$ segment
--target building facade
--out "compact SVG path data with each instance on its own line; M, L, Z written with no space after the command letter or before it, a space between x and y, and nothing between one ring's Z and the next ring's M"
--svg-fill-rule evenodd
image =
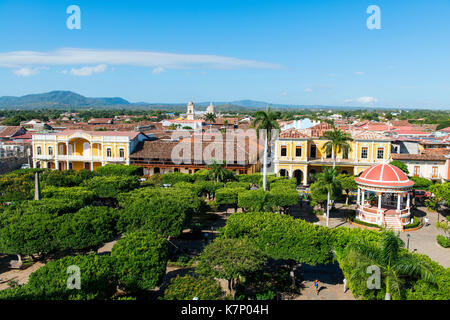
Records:
M80 170L84 169L93 171L95 168L109 164L130 164L130 156L138 144L149 137L139 132L90 131L69 130L57 133L34 134L32 139L33 155L33 168L47 168L61 170Z
M323 168L333 166L333 158L331 154L326 154L324 145L328 141L321 137L327 129L325 127L320 130L312 129L302 131L294 129L283 131L275 142L275 147L274 168L277 176L287 176L296 178L299 185L301 184L305 186L309 185L311 176L316 173L321 172ZM391 156L391 140L382 134L368 131L354 130L349 132L354 140L350 142L351 149L348 153L338 152L336 155L336 165L340 173L344 173L357 175L374 164L381 163L389 160Z

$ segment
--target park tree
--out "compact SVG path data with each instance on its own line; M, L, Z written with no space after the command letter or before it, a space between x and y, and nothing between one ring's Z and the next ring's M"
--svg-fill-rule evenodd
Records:
M239 194L244 192L247 190L243 188L222 188L218 190L217 190L215 194L215 197L217 204L222 205L229 205L234 207L234 211L237 212L238 204L238 198Z
M200 210L201 202L193 193L177 194L175 189L174 192L154 191L157 193L151 194L139 193L121 202L124 209L121 213L118 224L119 230L126 231L148 230L156 232L166 237L177 237L181 232L183 227L191 220L193 215Z
M429 282L434 282L434 277L432 271L431 265L421 260L416 256L401 250L403 243L393 232L385 232L382 237L380 243L376 244L363 242L353 243L348 246L341 256L338 256L339 263L345 275L350 280L349 287L355 295L370 296L373 298L380 298L379 295L385 292L385 299L389 300L393 297L399 300L401 292L401 288L406 276L418 279L420 278ZM367 269L374 266L379 269L381 273L381 279L383 287L381 291L373 290L367 286Z
M90 206L84 208L73 214L68 214L61 217L62 220L57 231L57 237L60 243L61 249L77 249L79 250L95 248L105 243L114 239L117 235L116 227L118 219L118 213L114 209L107 207L94 207Z
M55 216L47 213L43 213L39 214L29 214L19 215L0 229L0 252L7 254L22 255L33 256L35 254L42 257L58 248L58 240L56 237L56 232L59 226L58 221Z
M336 166L336 158L338 153L342 151L344 154L348 154L351 150L351 147L349 142L353 140L350 134L339 129L335 129L332 131L328 131L324 133L322 138L328 140L324 145L324 151L328 154L332 154L333 162L333 170Z
M247 211L269 211L271 208L269 201L270 194L268 192L261 190L247 190L249 191L244 191L238 194L238 206L242 208Z
M305 263L311 265L323 264L329 262L330 257L331 245L330 230L324 227L313 225L305 221L285 215L281 215L270 212L265 213L257 212L252 213L239 213L231 216L227 221L227 223L222 232L224 238L239 239L251 239L269 258L285 260L291 271L290 272L293 284L295 283L295 269L298 263Z
M264 154L263 161L263 181L262 186L264 191L268 190L267 189L267 157L269 145L269 140L272 139L272 135L275 130L279 130L280 127L277 121L277 115L271 111L270 106L265 113L265 111L259 111L255 113L255 117L252 123L252 127L257 129L257 136L259 139L260 132L261 130L265 130Z
M228 287L234 298L235 292L235 287L239 277L251 273L256 272L262 268L266 262L265 256L259 248L249 239L220 239L220 238L207 245L202 253L199 257L198 265L196 270L200 275L209 276L220 279L226 279L228 282Z
M143 167L117 164L109 164L104 166L100 167L95 170L95 175L100 176L142 176L143 174Z
M206 167L209 169L209 178L214 181L223 183L229 180L233 180L233 173L225 168L225 164L221 162L213 161L211 161L213 162Z
M192 300L197 297L200 300L222 300L225 294L219 284L213 277L195 277L190 275L186 275L181 277L179 275L175 278L171 279L170 283L164 293L164 300Z
M136 292L153 289L161 284L165 275L167 262L169 258L169 243L166 238L161 235L151 231L137 231L139 232L128 233L113 246L111 253L111 257L113 258L119 278L119 286L128 292Z
M421 190L428 190L429 187L433 185L433 182L430 180L425 178L412 176L411 178L410 176L410 180L414 182L414 186L412 187L416 190L418 189Z
M409 175L409 171L406 164L404 162L397 160L393 160L395 161L391 161L390 164L395 166L402 170L402 171L408 175Z
M191 182L193 181L193 177L191 175L179 172L176 172L172 173L167 173L162 176L162 183L165 184L173 185L179 182Z
M137 176L110 176L97 176L91 179L84 182L81 186L93 191L97 197L104 198L116 198L119 193L128 192L139 187L140 184Z
M297 205L299 201L299 194L296 189L290 188L289 186L275 185L276 186L271 185L271 189L269 193L270 195L270 203L275 207L280 209L279 211L285 214L288 213L288 209L293 206Z
M57 260L51 261L31 274L28 283L13 289L8 289L0 292L0 299L17 300L102 300L109 299L116 293L118 283L112 259L108 256L101 256L93 253L89 255L70 256ZM77 281L77 274L81 277Z
M349 203L350 191L355 190L357 189L357 185L354 179L354 176L345 174L341 174L337 176L337 178L340 183L343 190L345 191L346 195L346 205L350 204Z

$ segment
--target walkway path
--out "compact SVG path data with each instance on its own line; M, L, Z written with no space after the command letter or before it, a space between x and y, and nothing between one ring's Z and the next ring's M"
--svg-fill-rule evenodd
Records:
M437 244L436 237L441 233L435 226L439 215L435 212L430 212L426 210L427 209L422 207L417 210L426 216L429 220L430 225L422 227L422 228L416 231L406 232L401 232L400 237L405 243L407 246L407 235L410 234L409 250L428 255L430 258L439 263L446 268L450 268L450 248L444 248ZM441 220L443 219L441 214Z
M22 285L28 282L28 279L31 273L32 273L41 267L45 265L44 264L40 262L36 262L38 263L35 263L31 266L27 268L22 270L16 269L12 269L8 271L4 272L0 274L0 290L8 289L10 287L9 286L8 282L12 281L16 281L18 285Z

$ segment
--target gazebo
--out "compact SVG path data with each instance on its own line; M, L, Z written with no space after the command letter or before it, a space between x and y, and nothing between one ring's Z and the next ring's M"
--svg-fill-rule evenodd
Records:
M410 209L410 192L415 182L409 180L405 173L397 167L389 164L379 164L371 167L362 172L361 176L354 178L358 186L357 203L357 218L362 221L383 226L396 230L402 230L404 225L409 223L411 214Z

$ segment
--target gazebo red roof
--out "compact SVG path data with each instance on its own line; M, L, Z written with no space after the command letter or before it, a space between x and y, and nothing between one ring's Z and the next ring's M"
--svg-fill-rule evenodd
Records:
M371 167L365 170L360 176L355 178L355 180L358 184L369 185L367 186L385 187L404 188L413 186L414 182L408 179L408 178L404 172L396 166L388 164L379 164Z

